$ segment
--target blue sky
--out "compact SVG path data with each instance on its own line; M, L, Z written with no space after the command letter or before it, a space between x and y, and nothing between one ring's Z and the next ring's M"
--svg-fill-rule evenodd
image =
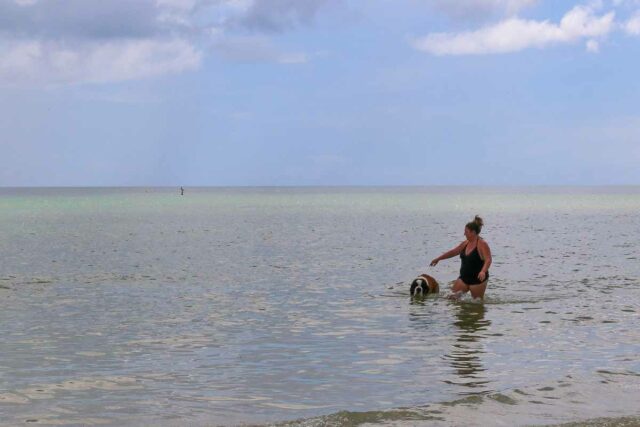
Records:
M111 0L0 0L0 186L241 185L584 185L640 184L640 0L566 1L534 0Z

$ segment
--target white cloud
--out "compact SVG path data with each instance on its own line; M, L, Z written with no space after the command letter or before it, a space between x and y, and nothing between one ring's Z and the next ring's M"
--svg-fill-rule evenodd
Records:
M597 40L591 39L587 41L586 46L587 51L593 53L598 53L599 51L599 43Z
M0 44L0 81L10 84L35 83L45 84L98 83L128 80L180 72L197 68L201 62L202 54L186 40L176 39L174 40L126 40L103 42L87 41L70 44L54 41L18 41Z
M493 25L474 31L458 33L433 33L415 41L414 46L418 49L436 55L464 55L505 53L514 52L529 48L543 48L553 44L574 42L583 38L592 38L604 36L613 30L615 12L610 12L598 17L590 6L576 6L564 15L559 24L555 24L547 21L526 20L514 17Z
M635 14L627 21L623 24L623 27L626 32L631 35L640 35L640 11Z

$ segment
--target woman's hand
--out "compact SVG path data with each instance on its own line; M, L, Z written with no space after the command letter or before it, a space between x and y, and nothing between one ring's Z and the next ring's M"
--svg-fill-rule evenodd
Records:
M483 282L485 281L486 273L482 271L477 275L479 276L477 276L480 281Z
M439 260L438 258L434 259L433 259L430 264L430 266L436 266L438 264Z

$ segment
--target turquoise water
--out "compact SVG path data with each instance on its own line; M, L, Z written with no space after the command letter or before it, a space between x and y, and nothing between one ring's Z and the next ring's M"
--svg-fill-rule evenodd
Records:
M0 424L213 425L289 423L307 425L541 425L592 419L593 425L619 425L639 419L640 373L639 351L640 275L636 240L640 227L640 188L300 188L188 189L183 198L173 189L0 189L0 313L1 355ZM479 213L486 219L483 234L495 256L485 302L452 302L441 296L416 302L408 297L408 281L424 271L440 280L443 297L460 264L454 258L427 270L428 261L461 241L464 224Z

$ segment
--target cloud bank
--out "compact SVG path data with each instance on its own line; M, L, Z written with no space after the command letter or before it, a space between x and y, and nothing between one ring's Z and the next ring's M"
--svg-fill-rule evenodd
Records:
M99 42L79 42L68 44L63 42L31 40L6 43L0 46L0 79L16 83L45 82L52 84L85 83L101 83L141 78L180 72L198 67L203 54L189 43L180 39L165 40L142 39Z
M313 24L324 9L347 6L347 0L0 0L0 86L15 85L49 85L117 82L180 73L200 68L206 55L213 55L229 61L242 62L267 62L279 64L298 64L308 62L313 54L299 51L283 52L274 41L277 34ZM499 22L470 31L456 32L434 32L413 41L414 48L433 55L473 55L510 53L532 48L540 49L562 44L583 43L587 52L598 53L601 49L605 38L614 31L622 31L631 36L640 36L640 2L636 0L595 0L588 5L576 5L557 21L526 19L519 15L539 4L539 0L408 0L404 5L406 13L420 13L426 5L431 12L437 10L452 18L466 22L498 18ZM619 14L626 16L626 20L615 21ZM603 11L605 5L612 10Z
M305 53L282 53L262 34L280 32L311 23L322 7L341 0L34 0L0 0L0 85L46 85L114 82L158 76L198 69L207 53L220 54L225 58L290 64L306 62ZM244 32L261 33L252 37L235 35Z
M431 0L432 6L437 10L445 14L449 17L455 20L468 21L473 21L492 16L512 16L523 10L536 4L539 0L441 0Z
M560 22L556 24L546 21L527 20L516 17L509 18L494 25L485 27L478 30L458 33L433 33L414 41L414 47L425 52L437 55L472 55L506 53L515 52L530 48L543 48L551 45L565 43L573 43L585 38L589 39L587 48L592 51L599 49L595 38L606 36L615 28L614 22L615 12L612 11L602 15L597 15L594 9L588 6L576 6L564 15Z
M243 27L254 30L272 32L278 32L293 28L299 25L311 24L321 8L338 1L333 0L257 0L251 3L246 9L242 15L235 20L236 23Z

